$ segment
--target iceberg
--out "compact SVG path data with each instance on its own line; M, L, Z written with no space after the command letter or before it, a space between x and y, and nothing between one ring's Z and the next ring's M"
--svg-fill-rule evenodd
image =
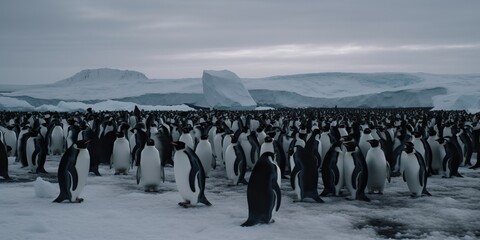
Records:
M202 77L203 89L204 97L211 108L217 109L240 110L254 110L257 104L252 97L249 92L245 87L240 78L233 72L226 70L219 71L205 70Z

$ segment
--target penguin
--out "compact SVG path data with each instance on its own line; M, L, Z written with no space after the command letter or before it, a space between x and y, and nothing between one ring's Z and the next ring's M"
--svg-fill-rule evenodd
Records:
M265 138L267 135L265 131L264 132L264 128L260 127L256 129L257 135L256 133L257 137L257 141L261 147L264 142Z
M163 169L161 165L160 155L158 151L155 147L154 140L148 139L146 145L141 152L140 162L137 170L137 184L141 183L145 190L145 192L156 192L161 180L165 181L164 177L165 175Z
M242 147L238 141L238 136L240 135L240 131L236 131L238 132L231 138L231 142L227 148L225 152L224 161L225 159L225 167L227 178L233 182L233 185L237 185L241 183L246 185L247 183L244 177L246 172L247 164L244 151L243 151Z
M65 152L62 157L59 164L57 173L60 190L60 195L53 201L59 203L67 200L72 203L81 203L84 199L79 197L79 196L85 186L89 171L90 157L87 147L89 140L82 140L76 142L69 148Z
M134 161L135 162L135 166L139 166L140 159L141 153L148 139L147 133L145 131L145 125L142 123L137 123L137 125L133 128L130 131L134 134L132 138L133 146L131 154L132 154L132 165Z
M347 188L350 193L350 197L346 199L357 200L361 200L369 202L370 200L365 194L365 188L367 187L368 177L368 168L365 160L361 151L362 150L357 149L355 142L345 142L344 145L346 147L346 151L344 155L344 170L345 184Z
M366 155L365 159L368 169L368 179L367 183L368 193L373 193L378 190L378 194L383 194L384 189L386 180L391 181L390 174L391 170L389 164L386 160L385 155L379 144L379 140L373 139L372 140L368 140L368 142L371 146Z
M281 192L280 187L278 184L278 169L273 162L273 153L267 152L260 156L258 161L255 165L252 171L247 189L247 199L249 212L247 221L240 226L245 227L252 226L258 224L268 224L273 222L272 218L275 212L279 210L281 203Z
M431 194L426 190L427 178L427 172L426 168L425 163L422 157L419 153L415 151L414 146L412 142L405 142L405 148L402 154L402 170L401 168L403 179L406 183L407 181L407 185L412 197L418 197L422 196L422 193L431 196Z
M17 144L17 155L16 162L20 162L22 166L23 167L27 167L28 165L26 149L27 141L29 139L30 135L30 129L29 125L25 125L24 127L23 125L21 132L20 132Z
M256 131L251 131L247 138L250 144L251 148L250 154L250 158L254 165L257 162L260 155L259 154L261 146L258 141L256 133Z
M182 129L182 133L179 138L179 141L181 141L185 143L189 148L194 149L194 141L191 134L190 133L189 128L185 127L183 128Z
M220 127L217 127L216 129L216 133L214 137L213 143L213 147L215 154L216 160L217 160L221 163L225 162L224 161L223 150L223 143L224 129Z
M164 167L168 165L173 166L173 161L172 157L173 149L171 143L173 140L169 133L169 131L167 127L163 125L161 125L158 132L153 136L151 137L154 141L155 142L155 146L159 152L162 166Z
M367 153L370 148L370 143L367 141L374 139L372 135L372 132L370 128L365 128L362 133L359 140L358 145L359 148L364 156L366 156Z
M0 143L0 176L1 176L6 180L10 180L11 178L9 177L8 170L8 157L7 152L12 149L11 148L10 146L6 146L1 140Z
M439 154L442 162L442 168L444 176L442 177L446 178L450 178L454 176L461 177L463 177L459 174L458 170L461 160L457 149L454 144L453 144L449 141L451 137L447 137L445 138L441 138L437 139L438 142L440 146Z
M332 144L335 140L332 134L330 134L330 130L328 126L324 126L326 127L323 127L323 131L320 136L321 147L322 151L321 158L322 160L325 159L325 156L327 152L330 148Z
M46 149L46 145L43 138L38 131L32 129L30 132L29 137L26 143L26 156L29 168L31 173L47 173L44 167L46 160L47 151Z
M173 158L174 162L174 172L177 188L184 201L177 204L185 208L197 205L198 202L202 203L208 206L212 205L207 199L204 194L205 188L205 173L201 163L198 157L192 149L185 144L185 142L179 141L172 143L176 151Z
M115 170L115 175L123 174L127 176L131 163L130 146L128 141L125 137L124 131L120 131L116 133L116 140L114 141L113 148L110 161L111 167L113 164L113 166Z
M56 123L53 127L50 133L49 138L48 147L49 145L49 153L52 155L59 155L63 153L64 145L64 138L63 131L62 127L60 123Z
M423 158L426 165L427 171L429 173L431 172L431 168L432 156L431 148L427 141L423 139L421 133L417 131L413 133L413 138L411 142L415 145L414 146L415 150L422 155Z
M341 148L342 146L342 141L335 141L332 145L328 151L325 156L321 170L324 189L320 195L321 196L326 196L330 194L337 196L339 196L340 192L344 185L344 154Z
M13 157L16 156L17 146L17 134L14 130L14 126L12 125L8 125L5 130L4 133L5 142L4 143L5 146L8 146L12 149L9 151L7 151L9 157Z
M297 201L303 201L306 197L311 198L317 202L322 203L323 201L319 196L317 188L318 182L318 173L317 162L313 154L301 146L297 146L295 152L292 157L295 163L290 176L291 185L297 196Z
M252 169L255 164L255 158L253 158L251 157L255 155L251 153L257 149L253 150L251 149L255 147L254 145L253 147L249 140L248 136L249 136L248 132L248 128L243 128L236 131L241 131L239 136L238 141L240 144L244 152L247 164L248 169Z
M305 148L308 151L314 156L316 163L317 168L320 169L320 168L322 164L322 157L321 159L322 153L322 145L319 138L320 132L321 131L317 128L313 130L311 135L309 139L306 141Z
M438 141L437 142L438 139L436 131L433 128L428 131L429 136L427 140L428 143L430 147L432 155L431 170L430 170L433 175L436 175L443 171L442 168L442 162L443 158L440 156L443 146L442 147Z
M199 157L200 161L205 172L205 176L208 177L210 172L210 171L216 167L215 160L213 157L212 148L210 143L208 140L208 135L202 134L195 150L195 154Z

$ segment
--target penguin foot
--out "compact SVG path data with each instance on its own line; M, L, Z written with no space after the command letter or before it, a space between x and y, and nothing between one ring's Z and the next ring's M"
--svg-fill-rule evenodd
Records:
M363 195L359 196L358 197L357 195L356 200L366 201L364 202L370 202L371 201L367 196Z
M79 198L77 197L75 201L72 203L80 203L84 201L84 199L83 198Z
M120 175L120 173L119 172L115 172L114 175Z
M459 173L458 173L454 176L462 178L464 177Z
M320 203L324 203L324 201L318 196L313 198L315 202Z
M179 202L178 205L184 208L188 208L190 205L190 201L186 201L184 202Z
M270 223L275 223L275 220L273 219L271 219L269 223L272 224Z
M303 202L303 199L297 199L292 201L295 203L298 202Z

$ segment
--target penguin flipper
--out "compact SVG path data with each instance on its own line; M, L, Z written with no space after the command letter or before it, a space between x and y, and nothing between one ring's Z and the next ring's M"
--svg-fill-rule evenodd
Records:
M216 169L216 156L212 154L212 161L211 165L212 169Z
M402 175L404 182L406 182L405 171L404 172L403 170Z
M281 192L280 187L279 187L277 182L276 179L272 179L273 189L274 193L276 197L276 206L275 210L278 211L280 207L281 201Z
M358 188L357 185L358 182L360 177L361 171L360 167L356 166L358 167L355 167L353 172L352 175L351 179L351 183L354 189L357 189Z
M251 219L250 216L247 220L247 221L240 225L243 227L248 227L253 226L257 224L258 224L258 220L254 220L253 216Z
M137 186L140 182L141 176L141 170L140 165L137 169L136 176L136 180Z
M290 180L291 185L293 190L295 190L295 179L296 175L300 172L300 167L299 169L298 164L296 164L296 166L294 168L291 173ZM300 181L300 178L299 179Z
M386 162L386 177L388 182L391 183L391 170L390 166L388 162Z

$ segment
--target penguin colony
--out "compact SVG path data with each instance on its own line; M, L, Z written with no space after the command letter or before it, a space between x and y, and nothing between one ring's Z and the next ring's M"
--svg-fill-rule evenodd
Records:
M445 178L461 177L461 167L480 168L479 153L475 166L471 164L472 153L480 150L480 116L469 114L464 111L431 111L423 109L291 109L243 112L223 111L169 112L146 112L135 107L134 112L95 112L88 108L86 112L67 113L47 112L40 113L4 112L0 115L0 176L7 181L16 181L8 175L8 157L15 157L15 161L32 174L48 174L44 167L47 155L61 155L57 175L61 192L54 202L82 202L81 193L89 173L100 176L98 169L100 164L110 165L116 175L125 174L135 174L137 182L147 192L156 191L165 179L164 167L173 167L176 186L183 201L177 204L182 207L192 207L200 203L211 206L205 184L211 171L223 171L231 185L245 186L249 210L248 219L242 226L273 222L273 214L281 208L281 179L288 179L297 201L323 202L322 197L338 196L353 200L370 201L371 194L383 194L391 177L401 177L412 197L431 196L426 185L430 176L439 175ZM324 187L318 186L321 178Z

